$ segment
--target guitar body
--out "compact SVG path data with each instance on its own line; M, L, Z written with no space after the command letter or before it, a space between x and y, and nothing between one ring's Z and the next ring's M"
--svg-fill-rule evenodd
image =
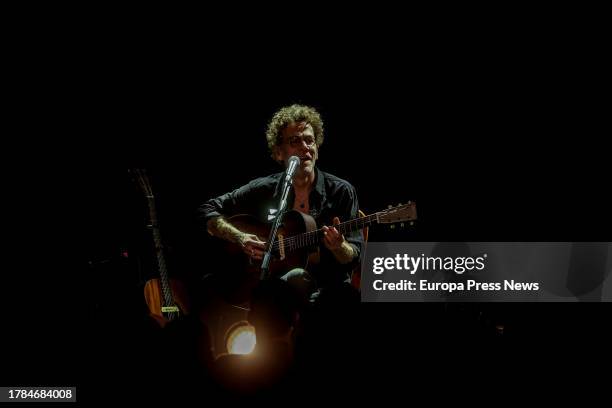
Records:
M149 177L144 169L129 169L130 172L146 197L149 214L148 226L151 230L155 251L159 276L146 282L144 289L145 300L151 315L163 328L169 322L178 318L182 315L189 313L189 306L187 302L187 293L183 285L179 281L169 278L164 254L164 250L157 218L155 199Z
M171 290L175 304L178 308L180 312L162 312L162 306L164 306L162 286L160 280L156 278L147 281L144 288L144 292L145 300L150 312L150 316L155 319L162 328L170 321L179 316L189 314L189 306L187 300L187 293L184 286L180 281L173 279L169 279L169 286Z
M322 229L318 229L315 221L311 216L292 209L284 214L274 242L268 277L279 277L294 268L308 268L308 265L319 263L319 246L323 236ZM221 294L229 303L240 304L248 301L253 290L259 283L261 279L261 261L255 261L245 255L241 246L233 243L225 243L224 249L229 255L223 265L224 273L217 274L221 282L218 284ZM364 229L373 223L384 224L402 223L406 221L412 222L417 219L415 203L410 202L369 215L361 214L361 216L335 225L336 229L343 234ZM262 241L268 241L272 225L261 222L254 217L247 215L237 215L226 219L238 230L255 235ZM356 278L354 284L359 288L359 283Z
M232 260L232 265L236 270L232 274L231 303L243 303L248 300L253 290L260 282L261 270L261 261L254 261L243 252L239 244L231 243L225 243L227 253ZM276 251L272 252L272 259L269 266L270 276L277 278L294 268L306 268L309 264L318 263L319 259L318 246L301 248L285 252L284 255ZM311 216L297 211L287 211L284 215L277 233L278 242L297 235L317 230L316 222ZM237 215L227 219L231 224L243 232L253 234L263 241L268 241L271 228L270 224L263 223L249 215Z
M278 277L292 269L298 267L305 268L309 262L316 262L313 252L318 248L302 248L292 251L286 251L283 258L278 252L273 252L274 255L270 264L270 275L273 277ZM315 231L317 228L315 220L309 215L296 211L288 211L284 215L277 234L277 240L280 241L307 232ZM270 233L271 226L260 222L256 219L248 215L239 215L229 218L229 222L241 231L257 235L262 241L266 241ZM261 262L254 263L250 262L250 270L255 271L260 271ZM238 251L243 254L242 250L237 244L229 244L234 247L234 251ZM244 255L246 260L248 261L248 256Z

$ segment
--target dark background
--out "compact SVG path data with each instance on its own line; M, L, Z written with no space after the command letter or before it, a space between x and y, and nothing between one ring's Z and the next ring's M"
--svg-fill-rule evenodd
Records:
M604 68L597 54L576 46L571 55L540 44L528 50L490 48L486 54L466 48L451 54L442 49L417 57L393 58L394 50L383 47L366 56L357 48L339 50L343 65L295 56L295 62L275 61L265 68L250 59L251 54L233 55L229 46L219 55L141 61L137 51L119 52L114 59L89 57L63 70L61 75L30 76L38 96L32 102L44 112L30 119L43 136L33 149L29 136L23 139L27 158L9 174L18 173L17 193L32 222L21 229L27 244L13 254L19 269L17 283L28 295L19 302L7 349L26 351L6 357L10 383L76 383L86 387L100 376L91 358L102 346L91 337L101 329L120 334L143 309L141 286L148 277L144 201L127 174L127 167L149 168L158 203L158 213L172 271L192 283L219 266L210 239L197 228L194 211L203 200L241 185L255 177L278 170L268 155L264 134L268 119L278 108L294 102L316 106L325 121L326 139L320 150L319 167L351 182L358 191L361 209L369 213L409 200L416 201L420 219L414 227L402 230L372 227L370 240L493 241L610 241L611 221L606 147L600 122L605 113L598 74ZM458 343L469 350L458 366L440 365L439 379L452 370L464 370L471 355L489 356L502 367L511 360L524 369L537 360L542 370L578 360L597 366L602 361L609 304L508 304L496 305L362 304L359 310L360 329L355 337L363 359L371 363L373 372L390 372L411 360L400 351L415 344L436 355L455 352ZM501 341L494 329L499 321L506 325Z
M498 70L492 67L453 72L438 68L426 74L381 70L371 77L351 77L338 73L318 87L291 78L278 90L274 79L232 77L213 88L194 87L140 94L124 108L126 120L109 113L111 128L122 129L108 139L101 137L111 157L121 156L123 168L114 163L94 168L94 186L108 192L95 202L91 213L103 218L92 237L94 251L107 245L106 258L116 257L126 227L138 229L139 201L127 179L125 165L149 166L157 193L164 238L172 246L175 271L194 280L206 273L223 271L213 244L197 227L194 211L203 200L240 186L252 178L278 170L275 163L269 158L263 134L268 120L277 108L294 102L314 105L325 119L326 139L320 151L319 167L351 181L357 188L361 207L367 214L411 199L418 203L419 223L402 231L373 226L369 239L383 241L585 241L610 240L611 222L604 143L591 120L602 108L573 84L562 85L564 74L551 67L521 68L509 64ZM521 368L539 360L544 370L574 356L595 364L604 349L608 304L499 304L459 305L365 304L360 308L358 341L365 359L378 369L400 363L397 352L416 346L433 353L449 353L458 344L478 356L496 367L512 362ZM504 324L505 338L501 341L494 326ZM135 122L137 127L132 132L124 124ZM470 366L469 357L455 365Z

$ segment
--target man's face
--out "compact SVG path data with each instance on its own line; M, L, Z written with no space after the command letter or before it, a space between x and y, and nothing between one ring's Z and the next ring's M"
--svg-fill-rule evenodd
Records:
M300 167L296 173L297 177L308 175L314 172L315 163L318 158L318 149L315 141L315 137L313 129L311 125L304 122L300 122L290 124L281 131L282 141L281 145L276 147L275 152L275 159L280 161L282 160L286 166L289 158L294 155L300 158Z

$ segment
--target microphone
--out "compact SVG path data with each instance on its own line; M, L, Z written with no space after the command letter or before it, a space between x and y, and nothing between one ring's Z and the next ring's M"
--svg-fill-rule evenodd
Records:
M258 279L267 279L269 275L270 263L270 258L276 237L276 234L287 205L287 196L289 193L289 189L291 186L293 176L295 172L300 164L300 158L296 156L291 156L287 162L287 168L284 185L283 186L283 195L282 195L277 209L271 210L269 211L278 215L273 218L272 225L268 242L261 266L261 274Z
M287 205L287 198L292 182L292 178L300 164L300 159L296 156L291 156L288 160L282 195L279 204L278 209L274 209L274 213L278 215L273 220L273 224L270 233L266 250L263 257L260 279L263 280L269 278L269 266L274 242L279 226Z
M286 173L286 177L285 181L287 182L292 179L292 178L300 164L300 159L296 156L291 156L288 161L288 163Z

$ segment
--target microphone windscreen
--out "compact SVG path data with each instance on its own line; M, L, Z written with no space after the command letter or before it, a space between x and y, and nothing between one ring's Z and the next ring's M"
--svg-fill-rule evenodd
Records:
M293 166L299 166L300 162L300 158L294 155L289 158L288 165L290 168L293 164Z

